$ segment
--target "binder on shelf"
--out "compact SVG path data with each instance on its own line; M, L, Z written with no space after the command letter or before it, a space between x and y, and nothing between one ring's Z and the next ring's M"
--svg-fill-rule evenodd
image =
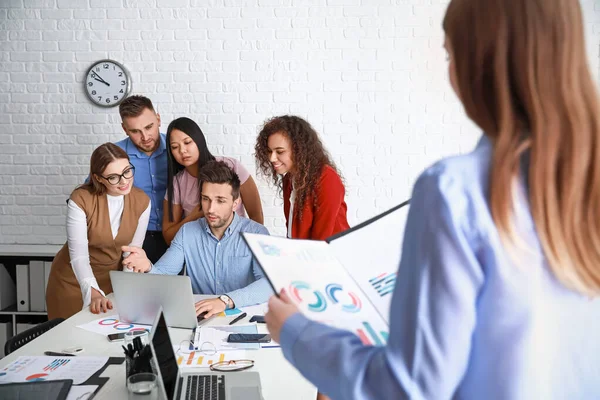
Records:
M52 262L46 261L44 263L44 292L45 294L46 290L48 283ZM44 311L47 311L47 306L44 294Z
M4 354L4 345L8 339L12 337L12 323L10 322L3 322L5 323L0 323L0 358L4 357L7 354Z
M29 279L30 307L30 311L34 311L43 312L45 308L45 297L44 274L44 261L30 261L29 266Z
M16 293L16 287L15 283L9 274L6 268L3 264L0 264L0 310L3 310L13 305L17 302Z
M17 305L17 311L30 311L29 286L29 265L16 265L16 273Z

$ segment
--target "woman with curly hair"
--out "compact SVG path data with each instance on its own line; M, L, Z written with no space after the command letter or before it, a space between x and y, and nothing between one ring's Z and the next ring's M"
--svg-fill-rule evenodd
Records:
M262 174L271 178L274 184L283 192L284 204L284 212L287 224L288 238L323 240L332 235L343 231L349 228L346 215L345 190L340 174L313 127L300 117L287 115L273 118L266 122L258 136L255 151L257 167Z

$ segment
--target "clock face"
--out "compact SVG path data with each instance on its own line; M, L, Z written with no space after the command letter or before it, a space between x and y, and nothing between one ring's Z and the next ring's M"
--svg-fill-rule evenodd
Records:
M101 60L90 67L86 75L84 83L86 92L91 101L96 104L103 107L112 107L117 105L128 95L131 85L131 79L128 72L124 66L117 62L110 60Z

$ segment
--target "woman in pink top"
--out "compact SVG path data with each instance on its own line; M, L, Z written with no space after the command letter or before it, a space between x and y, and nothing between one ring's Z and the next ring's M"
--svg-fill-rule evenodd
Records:
M200 203L199 183L197 177L199 169L210 160L225 161L238 174L241 184L240 192L241 202L236 211L238 215L245 217L247 212L249 218L261 224L264 222L261 201L257 187L251 175L239 161L233 158L212 155L207 147L206 140L199 126L192 119L181 117L171 122L168 127L166 136L168 159L168 180L164 203L164 212L162 232L166 241L169 245L183 224L196 220L204 216Z

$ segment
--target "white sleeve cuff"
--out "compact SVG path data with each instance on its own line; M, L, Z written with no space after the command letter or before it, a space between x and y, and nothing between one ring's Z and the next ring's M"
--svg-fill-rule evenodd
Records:
M92 288L98 290L102 295L102 296L106 297L105 293L100 289L98 284L95 278L87 278L80 281L80 285L82 293L83 305L83 309L85 309L89 306L91 302L91 298Z

